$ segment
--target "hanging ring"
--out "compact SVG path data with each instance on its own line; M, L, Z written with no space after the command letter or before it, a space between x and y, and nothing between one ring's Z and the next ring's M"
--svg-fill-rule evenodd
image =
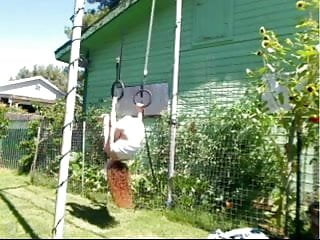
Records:
M143 105L142 108L145 108L149 106L152 102L152 94L149 90L145 89L141 89L134 95L133 100L133 101L136 106L137 102L137 99L136 101L137 96L141 94L143 97L143 93L146 93L149 97L148 96L148 100L147 104L144 104L142 101Z
M115 91L116 87L121 89L120 95L116 98L119 100L124 96L124 87L125 89L123 82L119 80L117 81L115 81L112 85L111 92L111 96L114 97L116 96Z

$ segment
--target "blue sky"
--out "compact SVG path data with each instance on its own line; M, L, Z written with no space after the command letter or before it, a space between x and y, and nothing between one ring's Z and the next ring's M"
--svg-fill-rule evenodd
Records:
M0 24L1 28L0 35L0 82L8 80L11 77L15 77L19 69L25 66L31 70L34 64L45 65L52 63L59 66L65 65L60 62L56 61L54 57L54 51L68 40L64 32L64 26L72 26L72 22L68 19L73 15L74 0L7 0L1 1L0 16Z

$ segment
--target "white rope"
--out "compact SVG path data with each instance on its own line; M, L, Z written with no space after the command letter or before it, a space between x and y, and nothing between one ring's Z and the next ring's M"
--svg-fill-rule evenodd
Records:
M148 67L150 51L151 42L153 26L154 18L154 14L155 10L156 0L153 0L152 3L150 17L148 33L147 43L145 55L145 61L143 74L144 76L141 83L140 89L141 91L144 87L143 86L148 75ZM145 138L147 153L152 175L155 183L157 182L157 180L155 176L152 162L150 154L149 146L148 141L148 137L146 129L145 130ZM139 117L143 120L144 113L142 112L138 114L138 118ZM150 101L149 105L151 102L151 94L150 97ZM141 92L141 98L142 96L143 92L142 94Z
M153 0L152 3L150 18L148 34L147 44L145 56L144 74L144 76L145 78L148 74L148 67L149 57L151 41L153 25L154 15L155 6L156 0Z

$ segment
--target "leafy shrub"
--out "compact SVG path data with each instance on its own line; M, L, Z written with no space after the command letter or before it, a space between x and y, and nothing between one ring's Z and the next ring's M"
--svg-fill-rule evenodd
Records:
M130 170L132 173L132 185L135 196L135 203L137 207L149 207L154 208L163 207L165 204L167 181L168 176L167 172L167 164L169 144L169 130L168 117L165 113L161 118L156 119L152 122L147 130L146 139L149 145L150 153L150 160L147 152L146 145L139 154L137 154L134 161L130 165ZM150 161L152 165L152 170L151 168ZM154 175L152 172L153 169Z
M224 206L225 200L232 200L238 210L253 208L253 200L267 195L279 179L276 174L277 162L276 153L280 150L275 145L271 134L273 119L259 110L258 102L251 99L246 98L230 108L212 106L204 120L180 115L176 147L176 175L174 181L174 188L175 204L180 207L184 207L188 209L205 209L211 211L220 211ZM135 179L134 184L139 196L147 193L152 196L161 195L164 199L166 195L167 175L167 161L169 153L169 130L168 117L165 115L156 121L153 127L154 131L150 138L151 157L154 164L155 173L158 184L162 186L159 190L153 183L151 172L147 164L141 164L142 160L135 163L139 168L139 172L143 177ZM150 204L155 204L150 197Z
M31 121L28 128L28 135L29 137L27 141L21 142L20 147L25 149L27 153L20 159L21 167L20 172L29 173L34 156L36 143L37 129L41 124L41 135L38 153L38 170L41 171L49 177L58 178L61 156L60 150L62 141L62 128L64 120L64 113L65 105L62 100L49 107L38 106L38 110L43 117L42 121ZM97 118L103 111L103 109L91 109L86 117L87 122L85 168L82 170L82 152L73 152L71 156L69 168L70 186L69 190L76 192L83 190L86 194L93 193L100 191L105 191L106 185L104 174L103 163L106 156L102 149L102 135L101 137L102 127L101 123ZM84 119L81 113L79 106L77 106L75 116L76 123ZM84 180L83 185L84 189L82 189L82 177ZM33 176L36 181L37 176Z
M6 114L8 111L8 109L6 105L0 103L0 139L6 135L9 123L7 117L6 119Z
M70 170L71 182L76 184L74 185L76 185L80 186L83 179L83 189L87 190L89 192L93 193L102 191L106 191L106 185L104 169L100 168L102 167L98 165L93 165L91 166L87 164L85 164L83 169L82 161L83 159L83 153L73 152L71 156L70 166Z
M271 190L278 180L277 174L273 174L277 168L277 155L279 150L271 133L273 124L273 119L259 110L259 105L252 97L248 97L228 109L221 107L213 106L209 114L208 121L204 129L205 134L211 141L209 146L210 150L208 161L213 172L209 173L205 178L209 179L210 185L214 187L214 196L221 196L224 200L230 200L236 205L237 209L246 208L252 208L252 201L260 197L266 196Z
M306 0L304 1L297 1L296 6L298 10L305 11L305 19L296 25L296 31L288 38L282 39L273 31L264 27L260 27L261 43L261 49L256 53L263 59L263 66L255 71L248 70L249 75L257 85L258 98L264 106L262 111L274 119L275 127L282 130L286 139L285 147L286 151L282 155L278 155L278 172L280 180L277 185L273 195L274 209L275 213L270 220L276 227L285 226L284 234L288 234L288 223L293 223L295 216L295 201L296 197L292 189L293 187L291 182L297 172L297 156L302 154L302 150L318 145L319 131L319 54L320 49L319 40L319 0Z
M40 125L42 133L40 141L48 145L53 149L60 149L61 143L61 136L63 123L64 119L65 103L61 100L60 100L51 106L42 105L40 104L37 106L39 114L43 117L42 120L35 120L30 122L28 126L28 139L20 143L20 148L26 149L26 153L20 160L20 173L29 173L34 157L36 148L37 140L37 134L38 128ZM49 163L55 165L55 159ZM48 149L43 150L48 154Z
M19 173L27 173L30 171L33 160L35 155L37 136L37 131L40 124L40 121L36 120L30 122L28 127L27 134L27 140L21 141L19 145L19 148L24 149L25 153L19 160Z

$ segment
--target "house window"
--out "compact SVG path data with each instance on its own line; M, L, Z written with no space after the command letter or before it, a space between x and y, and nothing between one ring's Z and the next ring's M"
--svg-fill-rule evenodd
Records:
M37 84L35 87L36 90L40 90L40 84Z
M209 44L218 42L231 40L232 35L233 23L233 4L234 0L193 0L193 9L194 13L192 30L193 34L193 45L205 44Z

